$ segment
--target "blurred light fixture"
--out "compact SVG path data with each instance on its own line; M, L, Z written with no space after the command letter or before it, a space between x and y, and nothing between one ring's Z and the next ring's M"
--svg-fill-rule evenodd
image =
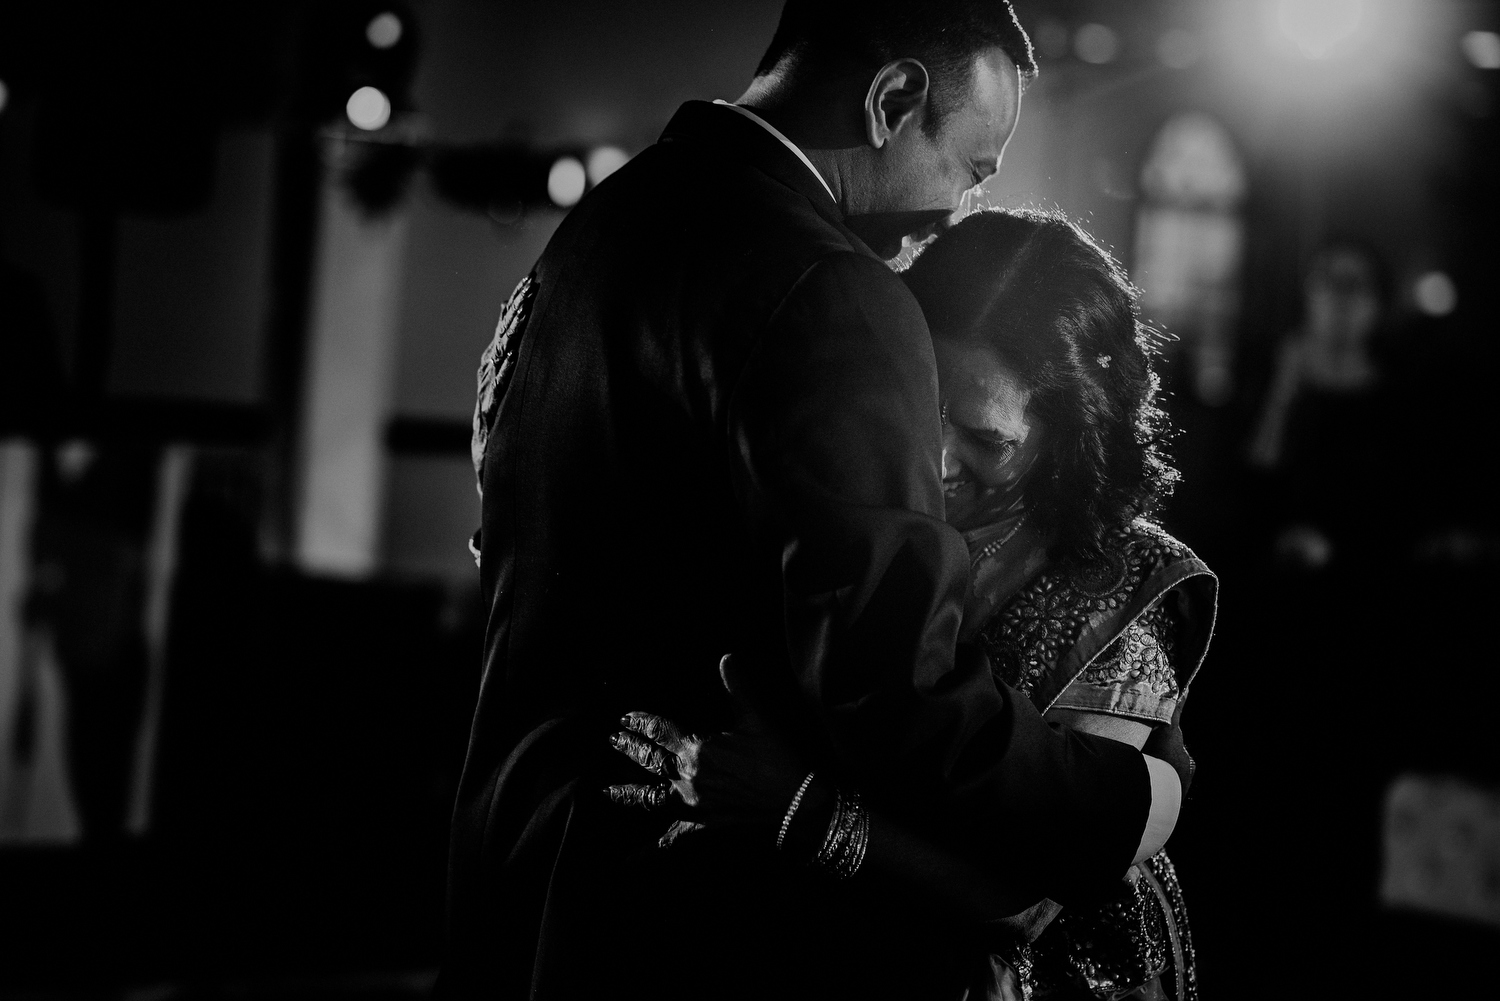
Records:
M600 146L589 152L586 163L587 180L590 185L597 185L625 164L630 157L621 149L613 146Z
M1089 23L1080 27L1074 37L1074 52L1080 60L1093 64L1104 64L1113 61L1119 53L1119 39L1116 33L1106 25L1095 23Z
M1476 30L1466 33L1461 40L1462 50L1471 64L1480 69L1489 70L1500 69L1500 33Z
M61 478L67 483L75 483L85 475L98 457L98 451L90 441L80 438L70 438L61 443L54 451L54 460Z
M383 128L391 117L391 104L386 95L379 89L371 86L362 86L350 96L346 105L346 112L350 122L359 128L368 131L374 131Z
M378 14L369 21L366 27L365 35L370 45L377 49L390 49L400 42L403 32L403 25L399 17L394 13L387 11Z
M1428 316L1441 317L1451 314L1457 306L1458 296L1454 281L1443 271L1430 271L1419 276L1413 287L1413 298L1419 310Z
M1157 42L1156 51L1159 61L1170 69L1186 69L1197 63L1202 56L1202 45L1197 35L1185 29L1174 28L1161 35Z
M574 156L562 156L553 163L548 173L547 184L548 195L555 205L565 208L573 206L581 199L587 185L587 174L584 165Z
M1043 55L1050 59L1061 59L1069 53L1071 36L1067 24L1055 18L1045 18L1038 25L1033 35L1034 42Z
M1277 23L1284 34L1310 59L1322 59L1355 34L1360 25L1364 10L1364 0L1278 0Z
M8 103L9 93L8 88L4 81L0 79L0 113L3 113Z

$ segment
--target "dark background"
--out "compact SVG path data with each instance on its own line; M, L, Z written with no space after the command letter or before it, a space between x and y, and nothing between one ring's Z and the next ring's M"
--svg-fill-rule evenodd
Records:
M421 2L85 5L8 4L0 18L0 997L414 996L437 967L446 823L477 680L482 615L466 539L479 519L467 447L475 365L500 307L566 211L547 181L560 158L645 148L683 99L738 96L772 33L780 3ZM1200 772L1173 847L1189 900L1207 997L1442 994L1459 989L1500 946L1500 817L1487 634L1500 545L1488 483L1495 454L1497 83L1500 10L1467 0L1304 0L1300 15L1279 0L1017 0L1043 67L988 203L1064 209L1130 266L1164 339L1161 365L1184 481L1163 520L1220 573L1222 618L1184 723ZM1297 412L1279 463L1248 461L1287 334L1307 328L1308 268L1333 244L1367 262L1381 306L1369 353L1380 373L1375 389ZM1231 249L1216 280L1146 230L1163 217L1208 221ZM1187 113L1218 146L1178 152L1185 187L1155 180L1165 129ZM383 127L356 128L345 102L370 85L391 103ZM1430 797L1415 834L1401 826L1399 787ZM1208 281L1178 296L1152 260ZM401 27L377 47L366 28L384 13ZM710 177L682 198L715 197Z

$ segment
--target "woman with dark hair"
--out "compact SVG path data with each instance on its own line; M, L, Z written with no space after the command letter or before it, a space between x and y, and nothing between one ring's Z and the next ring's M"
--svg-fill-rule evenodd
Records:
M972 580L961 637L985 649L997 680L1024 694L1051 721L1144 747L1154 728L1174 726L1209 642L1215 612L1216 578L1192 552L1149 520L1176 478L1160 447L1167 420L1156 404L1148 331L1139 323L1136 291L1119 265L1074 224L1054 213L985 211L970 215L935 240L904 275L933 333L942 405L942 471L947 521L962 532L971 552ZM1160 847L1165 835L1143 846L1118 897L1097 909L1064 912L1050 900L987 928L991 961L981 997L1196 997L1193 952L1174 869ZM924 885L938 899L974 914L983 911L984 891L972 874L862 805L856 792L819 778L837 763L802 763L783 750L744 757L744 787L783 788L787 775L811 767L790 806L780 801L763 819L777 830L776 846L801 850L828 875ZM623 752L680 786L692 769L693 743L663 719L632 713L614 743ZM693 788L701 813L712 815L711 789ZM726 663L725 680L732 690L746 688ZM822 813L808 803L832 803Z
M1386 272L1377 252L1361 241L1337 238L1320 247L1311 258L1304 281L1304 314L1301 324L1283 338L1277 350L1274 375L1261 407L1247 457L1259 480L1264 519L1274 522L1273 554L1280 564L1303 570L1320 570L1335 558L1366 572L1389 560L1392 537L1389 511L1408 506L1394 503L1386 459L1392 450L1391 434L1369 434L1401 408L1400 394L1383 375L1379 349L1388 296Z

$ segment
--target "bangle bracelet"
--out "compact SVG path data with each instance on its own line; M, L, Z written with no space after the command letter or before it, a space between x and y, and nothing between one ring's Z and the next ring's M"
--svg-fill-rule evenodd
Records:
M814 777L814 773L810 771L804 778L798 788L781 822L776 841L776 847L779 851L782 848L792 820L793 816L799 807L805 793Z
M870 817L858 793L839 793L835 796L835 806L824 840L813 861L814 865L837 879L850 879L860 870L865 857L869 841Z

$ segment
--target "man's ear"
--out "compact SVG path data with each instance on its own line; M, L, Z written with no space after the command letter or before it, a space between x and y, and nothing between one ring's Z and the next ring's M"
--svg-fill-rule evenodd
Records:
M887 63L873 78L867 93L864 109L865 138L872 148L881 149L891 137L912 126L919 124L928 111L930 76L925 66L915 59L905 58Z

